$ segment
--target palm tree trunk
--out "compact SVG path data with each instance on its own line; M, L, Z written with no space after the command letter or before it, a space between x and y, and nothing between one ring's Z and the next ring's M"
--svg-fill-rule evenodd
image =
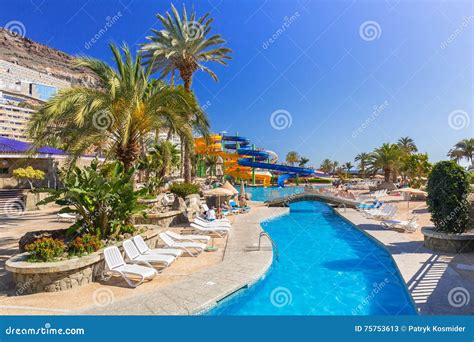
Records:
M184 145L184 157L183 161L184 167L184 178L185 182L191 182L192 178L191 168L191 151L192 147L191 143L187 142ZM180 71L180 75L184 83L184 87L187 92L191 92L192 77L193 73L193 68L181 68Z
M389 168L385 168L387 169L384 169L384 178L385 182L390 182L390 180L391 170Z

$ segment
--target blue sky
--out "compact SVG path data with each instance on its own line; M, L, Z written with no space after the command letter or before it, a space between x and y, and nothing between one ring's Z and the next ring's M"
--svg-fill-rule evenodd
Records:
M220 77L217 83L204 73L197 73L192 87L209 114L214 131L236 132L251 139L257 146L276 151L282 159L288 150L296 150L317 166L324 157L342 162L351 161L357 153L370 151L384 142L395 142L401 136L412 136L421 152L428 152L432 161L444 159L448 150L459 140L474 136L473 109L473 40L474 11L472 1L381 1L227 0L184 1L187 6L194 3L199 15L209 11L215 19L212 32L221 34L234 51L228 67L210 65ZM130 0L70 1L18 0L0 3L0 27L17 20L23 24L27 37L74 55L86 54L111 62L108 46L109 41L125 42L134 47L144 42L151 28L161 28L154 15L169 10L170 2L162 0ZM91 45L91 39L106 25L107 19L118 17L104 35ZM174 1L179 8L183 2Z

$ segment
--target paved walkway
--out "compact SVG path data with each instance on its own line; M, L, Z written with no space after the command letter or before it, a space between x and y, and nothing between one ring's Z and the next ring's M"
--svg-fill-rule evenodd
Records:
M470 271L459 269L457 265L474 265L474 253L459 254L435 253L423 246L423 241L418 235L389 230L382 228L377 221L366 218L354 209L335 209L339 214L351 222L364 232L376 239L387 248L396 263L420 314L435 315L474 315L474 269Z
M256 251L259 234L262 230L260 226L260 222L288 212L289 208L269 208L259 205L252 207L250 213L236 216L229 236L222 263L191 274L180 282L161 287L148 293L114 302L104 307L94 306L79 311L80 314L105 315L177 315L196 314L215 306L217 302L231 294L259 280L266 272L271 265L273 254L268 240L262 241L262 251Z

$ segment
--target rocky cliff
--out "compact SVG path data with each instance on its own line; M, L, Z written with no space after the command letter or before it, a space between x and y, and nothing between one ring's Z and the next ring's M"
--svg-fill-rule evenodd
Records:
M12 33L0 27L0 59L47 74L70 82L75 85L97 86L98 82L90 71L83 68L74 67L74 57L63 52Z

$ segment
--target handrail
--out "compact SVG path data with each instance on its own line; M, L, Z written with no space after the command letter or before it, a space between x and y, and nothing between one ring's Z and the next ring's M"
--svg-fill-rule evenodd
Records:
M344 212L346 212L347 207L346 203L341 203L338 205L338 209L339 208L343 207L344 208Z
M278 249L274 241L267 232L261 232L259 235L258 250L260 250L261 246L261 238L264 236L266 236L269 240L270 241L273 248L275 252L276 260L279 261L279 256Z

